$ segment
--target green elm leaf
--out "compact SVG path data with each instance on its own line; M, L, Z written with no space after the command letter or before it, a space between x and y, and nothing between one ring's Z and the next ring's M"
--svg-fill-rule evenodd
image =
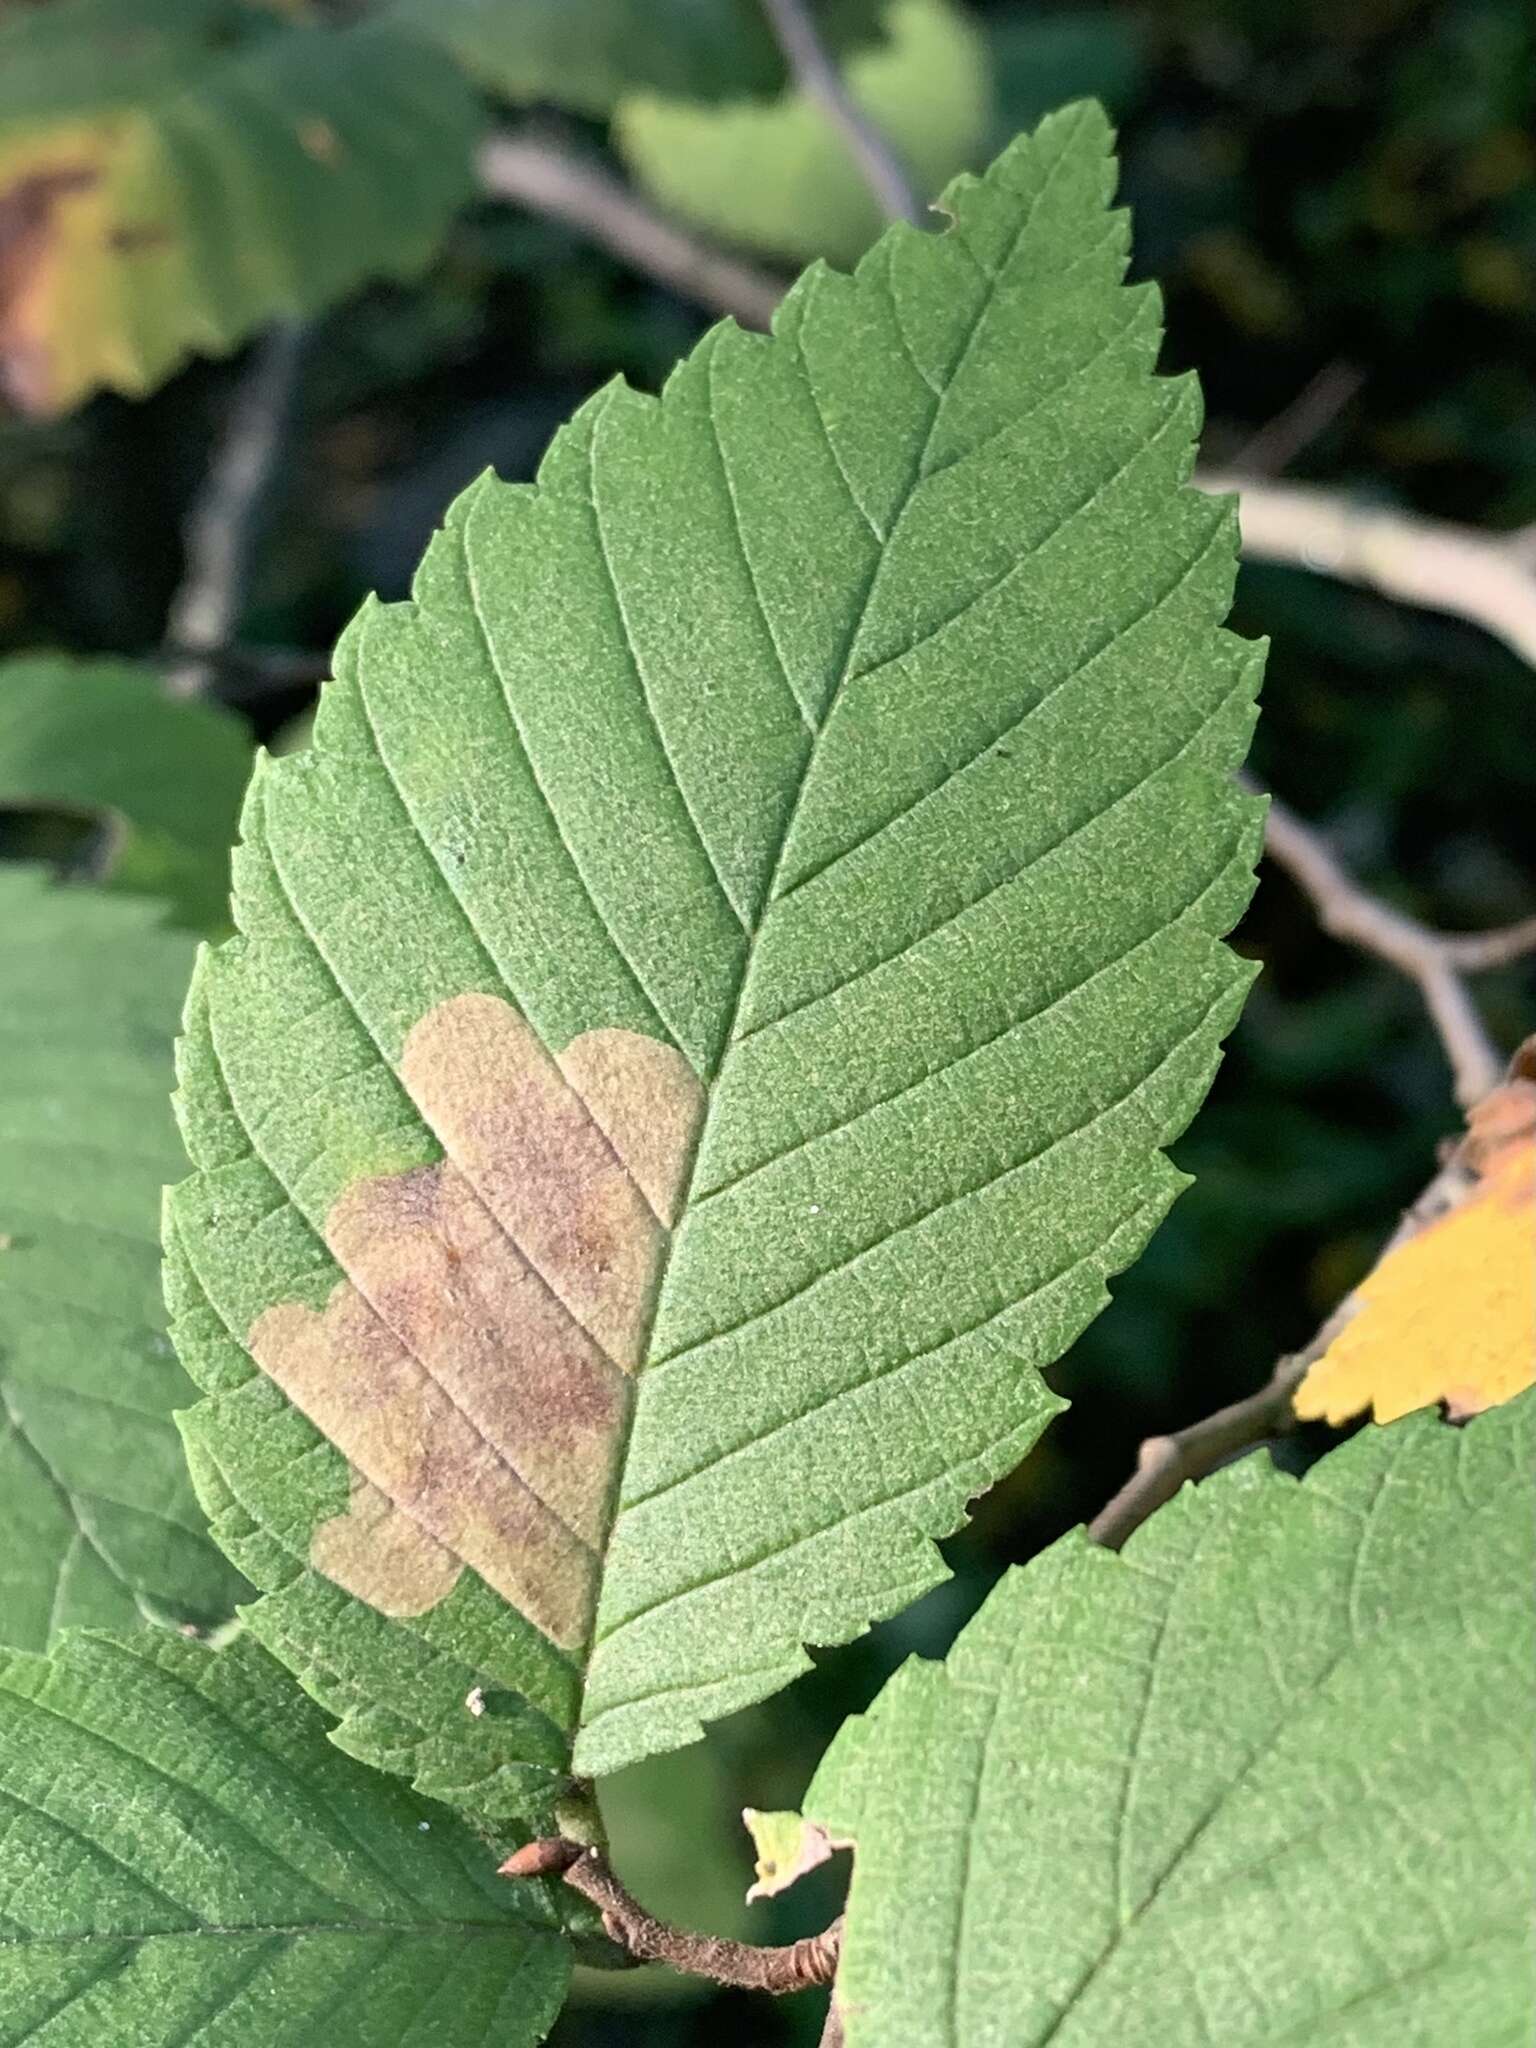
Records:
M113 886L167 899L178 922L206 931L225 928L230 849L252 755L242 721L216 705L169 700L153 673L132 663L43 655L0 661L0 807L72 811L103 820L114 837L107 874Z
M1079 105L950 191L948 233L891 230L849 279L816 267L790 292L771 340L717 327L653 399L610 385L555 438L534 487L481 482L452 508L405 605L367 607L344 638L308 751L257 771L235 865L238 937L205 959L187 1011L181 1118L197 1172L170 1203L167 1236L177 1343L208 1396L185 1423L195 1474L220 1542L266 1593L250 1624L341 1719L343 1745L478 1813L545 1825L566 1769L593 1776L688 1740L944 1578L936 1545L1060 1407L1039 1376L1094 1314L1182 1185L1162 1151L1199 1105L1251 974L1219 941L1249 898L1261 817L1231 778L1249 737L1260 653L1219 629L1235 570L1233 511L1186 487L1199 411L1193 384L1155 378L1156 296L1119 287L1128 244L1102 114Z
M134 1625L146 1616L204 1627L224 1621L247 1588L208 1537L172 1415L195 1395L166 1334L159 1276L158 1220L162 1187L186 1169L167 1098L180 997L194 955L191 940L158 927L152 905L61 886L30 870L0 866L0 1525L0 1642L41 1651L65 1625Z
M838 1989L849 2048L1194 2048L1326 2043L1333 2048L1511 2048L1527 2039L1536 1996L1531 1730L1536 1723L1536 1515L1536 1393L1455 1431L1428 1413L1360 1434L1297 1481L1252 1457L1181 1493L1113 1555L1075 1531L1000 1584L942 1664L910 1662L835 1739L806 1797L807 1816L856 1847Z
M429 261L448 222L473 191L473 152L482 124L474 93L452 58L428 39L383 19L338 28L290 19L251 0L60 0L46 8L5 9L0 20L0 234L6 246L6 289L0 315L0 390L27 413L63 411L102 385L133 395L153 389L193 351L223 353L273 318L313 315L373 276L408 276Z
M180 2048L196 2039L225 2048L522 2048L543 2038L558 2009L568 1976L568 1945L539 1915L540 1894L496 1879L488 1853L455 1816L343 1758L325 1739L323 1716L255 1642L241 1637L220 1652L145 1631L134 1636L72 1635L51 1658L0 1654L0 1804L6 1843L5 1933L0 1939L0 2048Z

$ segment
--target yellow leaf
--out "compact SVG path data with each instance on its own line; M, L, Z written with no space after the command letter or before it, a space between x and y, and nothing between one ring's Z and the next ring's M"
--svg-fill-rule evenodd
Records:
M137 396L162 382L191 352L225 352L274 319L309 316L374 276L407 276L424 267L472 186L472 151L482 118L465 79L446 55L384 19L331 29L297 14L287 25L209 0L58 0L48 8L0 9L0 395L26 414L59 413L102 385Z
M1338 1424L1371 1406L1382 1424L1441 1400L1454 1420L1507 1400L1536 1381L1536 1129L1532 1128L1530 1083L1513 1083L1490 1098L1485 1116L1475 1114L1468 1149L1481 1171L1466 1199L1391 1249L1358 1291L1356 1313L1301 1383L1294 1400L1298 1416Z

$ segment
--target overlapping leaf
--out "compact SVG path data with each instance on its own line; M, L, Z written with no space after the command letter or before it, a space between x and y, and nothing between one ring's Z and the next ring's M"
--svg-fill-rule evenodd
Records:
M1114 1555L1072 1534L998 1587L942 1665L913 1662L895 1676L868 1715L845 1723L811 1785L807 1814L857 1845L838 1989L850 2048L1185 2048L1282 2042L1503 2048L1525 2037L1536 1998L1531 1900L1536 1891L1530 1733L1535 1718L1536 1394L1454 1431L1428 1415L1355 1437L1298 1483L1253 1458L1178 1496Z
M803 262L819 255L854 262L881 230L881 213L844 139L825 112L795 91L771 101L713 107L655 93L630 93L615 110L615 137L635 176L676 216L695 221L715 236ZM975 161L989 138L992 115L987 49L981 31L943 0L894 0L887 13L888 43L850 55L847 72L850 95L894 148L916 191L925 199Z
M569 1967L563 1938L519 1913L538 1911L537 1894L496 1880L484 1849L454 1817L346 1760L326 1741L322 1716L252 1640L215 1652L147 1631L132 1637L74 1636L50 1659L0 1654L0 1804L6 1844L5 1936L0 1945L0 2048L179 2048L195 2039L236 2048L369 2048L417 2042L440 2048L522 2048L542 2038L559 2007Z
M158 1217L162 1186L185 1169L167 1099L181 990L193 958L189 940L158 928L152 906L55 885L27 869L0 868L0 1458L0 1642L41 1650L61 1626L137 1623L145 1613L206 1625L227 1619L244 1585L208 1538L172 1417L194 1394L166 1337L159 1279Z
M610 386L556 438L534 487L477 486L453 508L405 606L367 608L344 641L309 751L258 773L236 864L239 937L206 960L187 1016L182 1119L196 1168L166 1224L178 1344L210 1396L187 1422L197 1481L229 1553L266 1590L251 1624L342 1719L338 1741L481 1813L545 1819L569 1762L592 1774L682 1742L806 1668L805 1644L844 1641L944 1576L934 1543L1029 1446L1057 1404L1038 1376L1095 1312L1180 1185L1161 1149L1199 1103L1249 976L1219 941L1249 895L1258 815L1230 780L1252 721L1257 652L1219 631L1235 562L1231 510L1186 489L1199 403L1190 383L1155 379L1156 299L1119 285L1126 254L1102 115L1079 106L952 191L949 233L891 232L848 280L817 268L789 296L771 341L717 328L653 400Z
M1536 1081L1517 1074L1481 1100L1469 1114L1469 1128L1454 1157L1466 1183L1455 1187L1450 1205L1429 1217L1412 1211L1396 1241L1355 1293L1353 1313L1296 1390L1295 1407L1300 1417L1340 1423L1369 1408L1384 1423L1429 1403L1444 1403L1450 1415L1463 1419L1536 1383Z
M577 7L568 0L392 0L390 14L444 43L485 86L512 99L547 101L602 116L628 91L646 88L693 101L773 95L785 86L784 61L757 0L585 0ZM810 0L817 27L828 48L839 53L878 41L882 0Z
M429 258L448 219L470 191L478 110L458 66L431 42L385 20L340 30L302 25L245 0L64 0L45 9L8 10L0 28L0 383L11 402L36 413L64 409L100 384L134 394L154 387L192 350L222 352L273 317L314 313L373 275L407 275Z
M250 767L250 746L241 722L215 705L168 700L153 674L131 663L25 655L0 664L0 807L73 811L104 820L114 839L106 869L114 885L167 900L178 922L207 931L219 929L226 915L229 852Z

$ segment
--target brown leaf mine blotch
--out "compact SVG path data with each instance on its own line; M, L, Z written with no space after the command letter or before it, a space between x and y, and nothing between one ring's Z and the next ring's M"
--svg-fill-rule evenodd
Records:
M420 1615L438 1604L453 1588L462 1572L461 1562L355 1470L348 1510L316 1526L312 1540L311 1561L319 1571L393 1618Z
M440 1163L354 1183L332 1207L324 1235L344 1274L322 1313L292 1302L264 1311L250 1331L251 1354L303 1413L348 1457L356 1476L351 1507L315 1530L314 1566L386 1614L417 1614L438 1603L467 1564L563 1648L586 1640L633 1388L670 1225L702 1107L702 1087L677 1050L623 1029L584 1033L555 1061L512 1005L486 994L447 1000L413 1027L400 1057L400 1078L447 1155Z

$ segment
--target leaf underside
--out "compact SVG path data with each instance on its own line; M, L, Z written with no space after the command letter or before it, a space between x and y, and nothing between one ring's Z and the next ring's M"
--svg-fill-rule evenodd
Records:
M216 705L169 700L153 673L133 663L77 660L55 656L21 656L0 663L0 808L63 809L101 818L115 835L109 874L114 885L165 899L178 923L218 931L225 921L228 892L228 856L250 767L250 745L242 722Z
M159 1278L158 1213L163 1185L186 1168L167 1100L178 1006L193 955L190 940L157 928L152 906L55 885L29 869L0 868L0 1530L0 1642L41 1651L62 1626L136 1624L147 1614L206 1626L227 1619L246 1587L208 1538L172 1415L194 1395L166 1334Z
M236 939L205 960L188 1009L181 1114L196 1173L170 1204L167 1239L177 1343L208 1396L186 1423L196 1478L221 1543L266 1593L250 1624L340 1718L343 1745L483 1814L542 1824L564 1771L595 1774L683 1742L806 1669L805 1644L843 1642L943 1578L935 1543L1028 1448L1059 1403L1038 1378L1102 1304L1181 1185L1161 1151L1195 1110L1249 977L1219 941L1249 896L1259 815L1231 782L1252 722L1259 653L1219 630L1235 567L1232 511L1189 490L1195 388L1154 378L1156 297L1119 287L1126 247L1103 116L1085 105L1054 119L949 195L950 232L891 231L850 279L816 268L789 295L772 340L716 328L653 400L612 385L555 438L535 487L474 486L428 551L410 605L366 608L343 641L309 753L258 770L236 862Z
M1255 1457L1227 1469L1157 1512L1117 1557L1073 1533L1001 1583L942 1665L912 1661L834 1741L807 1796L806 1815L857 1844L838 1988L850 2048L1044 2048L1182 2048L1323 2042L1343 2048L1511 2048L1527 2039L1536 1986L1530 1730L1535 1720L1536 1394L1457 1430L1426 1414L1358 1435L1297 1482Z
M216 1652L147 1631L133 1637L74 1635L49 1659L0 1655L0 1806L6 1841L5 1929L0 1941L0 2048L180 2048L194 2040L231 2048L372 2048L417 2042L439 2048L521 2048L542 2038L559 2007L568 1974L566 1943L549 1927L515 1917L514 1905L537 1912L538 1894L497 1880L482 1846L454 1816L344 1759L325 1738L322 1716L250 1638Z
M63 0L47 9L13 10L0 25L0 237L6 245L5 295L0 313L0 382L11 401L31 413L63 410L101 384L133 395L153 388L192 351L223 353L272 318L314 314L371 276L407 276L428 261L449 218L470 194L478 113L468 84L447 54L383 20L339 30L302 26L240 0Z

